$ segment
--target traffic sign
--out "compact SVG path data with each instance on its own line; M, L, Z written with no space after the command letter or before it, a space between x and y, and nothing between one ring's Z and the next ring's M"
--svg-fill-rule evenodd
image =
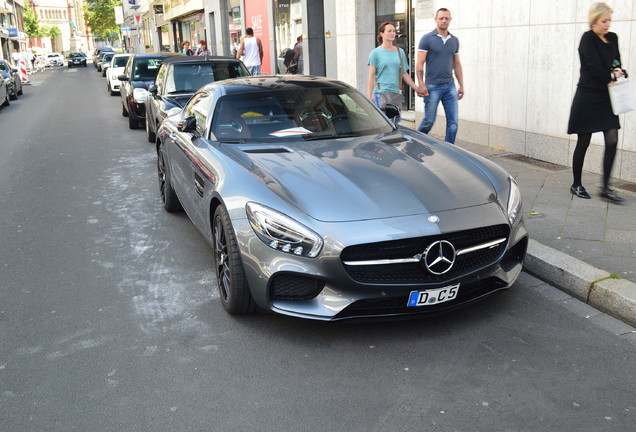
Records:
M129 26L122 26L120 29L123 31L127 30L131 30L131 27Z

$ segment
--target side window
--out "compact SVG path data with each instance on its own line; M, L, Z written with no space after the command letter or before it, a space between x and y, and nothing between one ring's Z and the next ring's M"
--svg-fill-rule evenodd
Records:
M196 129L199 134L205 138L208 138L205 134L206 126L210 108L211 99L209 93L200 93L195 95L187 106L185 113L185 117L195 116L196 122Z

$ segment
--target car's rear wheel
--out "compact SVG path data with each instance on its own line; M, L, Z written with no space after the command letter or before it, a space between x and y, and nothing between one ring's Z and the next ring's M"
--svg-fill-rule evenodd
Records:
M245 314L254 311L255 306L247 284L237 243L228 213L224 206L219 205L214 213L213 222L213 238L215 262L215 270L221 303L227 312L231 314Z
M125 117L129 117L129 114L125 107L123 103L122 104L122 116Z
M151 130L150 122L148 114L146 115L145 126L146 134L148 142L152 142L151 143L156 141L156 133Z
M157 164L158 176L160 188L160 192L163 204L165 210L171 213L179 211L182 209L180 202L172 186L168 169L165 158L165 153L163 144L160 144L157 150Z
M4 103L3 102L2 106L9 106L10 104L10 99L8 94L7 93Z
M20 85L20 89L17 93L17 95L23 95L23 87L24 86Z

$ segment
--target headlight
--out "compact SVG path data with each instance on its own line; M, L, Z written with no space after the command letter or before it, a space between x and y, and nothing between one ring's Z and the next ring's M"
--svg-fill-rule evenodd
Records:
M303 225L289 217L272 209L253 202L246 203L247 216L254 231L260 240L273 249L299 256L316 257L321 251L323 244L322 238L317 234Z
M133 91L133 96L136 102L139 103L144 103L148 96L148 92L146 89L140 88L135 88Z
M510 189L510 193L508 198L507 209L508 220L511 225L514 225L514 223L518 217L521 209L521 194L515 180L511 177L509 177Z

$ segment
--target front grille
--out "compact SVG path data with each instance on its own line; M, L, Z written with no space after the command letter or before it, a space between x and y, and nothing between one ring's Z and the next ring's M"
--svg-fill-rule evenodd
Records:
M450 302L435 305L411 307L406 307L409 297L408 293L402 296L386 298L378 298L362 300L353 303L348 307L339 313L335 318L357 317L387 315L412 314L432 314L439 313L475 299L489 293L505 287L506 286L500 279L494 278L490 278L470 284L461 285L459 289L458 297Z
M354 280L361 283L383 284L428 283L443 282L495 263L503 254L506 248L507 240L496 246L457 256L453 267L446 273L442 275L436 275L429 272L422 262L376 265L358 265L354 266L343 264L348 275ZM458 250L469 248L501 238L508 238L510 230L508 225L496 225L486 227L433 236L406 239L351 246L344 249L341 255L342 262L388 259L410 258L425 251L430 244L438 240L447 240Z
M325 285L325 282L314 278L292 274L277 274L273 279L270 285L270 298L273 300L306 300L314 298L321 292Z

